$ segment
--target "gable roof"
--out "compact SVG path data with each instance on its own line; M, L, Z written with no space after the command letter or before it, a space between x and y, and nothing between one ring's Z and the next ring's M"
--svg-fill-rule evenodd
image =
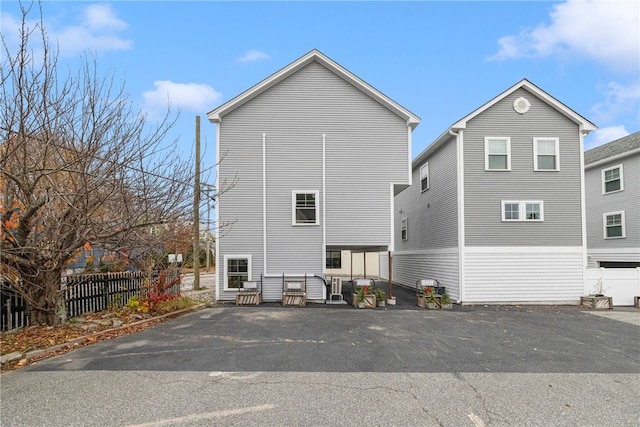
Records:
M414 164L423 160L427 155L449 139L451 132L465 129L469 121L508 96L517 90L522 88L528 91L577 124L583 132L588 133L597 129L597 126L562 103L526 79L523 79L469 114L465 116L453 124L448 128L431 144L421 153L414 159Z
M271 87L275 85L309 64L314 61L322 65L396 114L406 120L409 126L413 129L420 123L420 118L391 99L343 67L326 56L316 49L314 49L303 56L255 85L244 92L211 111L206 115L211 123L219 123L224 115L232 111Z
M584 155L585 163L585 167L592 167L603 162L612 160L630 155L636 152L640 152L640 132L637 132L586 151Z

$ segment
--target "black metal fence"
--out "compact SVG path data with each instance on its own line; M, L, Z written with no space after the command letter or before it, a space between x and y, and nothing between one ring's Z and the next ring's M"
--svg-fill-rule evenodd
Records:
M18 294L7 286L4 281L1 281L0 302L0 330L4 331L26 326L28 324L27 309L27 305L24 299Z
M136 296L142 298L147 297L150 292L179 295L180 291L179 273L176 269L172 271L153 271L150 277L144 272L121 272L92 274L70 275L62 284L62 289L67 317L76 317L85 313L101 311L112 307L125 305L131 297ZM23 298L7 287L3 283L1 304L2 314L1 330L9 330L28 325L28 307Z

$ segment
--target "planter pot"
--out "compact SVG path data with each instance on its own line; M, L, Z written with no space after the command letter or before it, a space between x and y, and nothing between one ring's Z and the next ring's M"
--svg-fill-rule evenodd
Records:
M365 295L364 301L365 305L365 308L375 308L376 306L376 299L375 295Z
M356 294L353 294L354 307L355 306L359 307L357 308L375 308L376 306L376 300L375 295L365 295L363 301L358 301L357 298L358 298ZM364 307L361 307L361 305L364 305Z
M396 305L396 297L389 297L386 302L388 303L386 304L392 305Z
M582 296L580 299L580 306L590 309L613 309L612 297L600 296Z
M385 306L385 301L383 300L377 300L377 307L379 307L384 308Z
M422 308L426 308L427 307L426 296L422 295L417 295L417 305Z
M454 304L450 303L448 304L442 304L442 308L445 309L452 309L453 305Z

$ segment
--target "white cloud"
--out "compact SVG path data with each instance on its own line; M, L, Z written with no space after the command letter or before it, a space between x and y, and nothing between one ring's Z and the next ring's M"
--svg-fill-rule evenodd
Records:
M94 30L116 30L120 31L124 30L129 26L126 22L116 17L109 4L95 4L87 7L84 11L84 20L83 25Z
M640 56L640 5L637 1L621 0L610 1L596 0L571 0L554 6L550 15L551 24L542 24L532 29L525 29L517 35L508 35L498 39L499 51L490 59L503 60L527 57L574 56L596 61L616 71L637 73Z
M120 33L128 28L128 24L116 16L110 5L106 4L97 4L84 7L79 23L59 28L45 19L44 24L47 36L52 47L58 50L60 57L71 57L88 50L99 52L118 50L128 50L133 48L133 41L121 37ZM1 23L3 34L11 51L18 48L21 21L21 17L16 18L7 13L3 13ZM29 30L40 26L39 20L30 20L27 15L26 26ZM37 31L31 37L35 43L39 43ZM34 8L31 15L36 13ZM42 51L40 47L36 52Z
M629 133L623 125L617 125L599 129L593 132L587 137L585 139L585 150L588 150L618 139L623 137L629 135Z
M621 116L632 114L636 114L640 109L638 105L640 102L640 81L625 85L615 82L610 82L604 86L604 100L590 108L595 121L610 123Z
M214 108L222 99L222 94L218 92L212 87L206 84L190 83L178 83L167 80L154 81L154 89L143 93L144 105L144 109L151 117L156 117L158 113L162 113L166 112L168 106L175 108L203 113L207 112Z
M238 62L255 62L257 61L269 59L270 57L268 54L257 50L250 50L242 56L238 58L237 59Z
M72 56L84 51L88 50L101 52L115 50L128 50L133 48L133 41L123 38L118 34L128 28L128 24L117 17L109 4L94 4L84 8L81 22L77 25L70 26L53 33L50 39L57 40L60 50L60 54L64 56Z

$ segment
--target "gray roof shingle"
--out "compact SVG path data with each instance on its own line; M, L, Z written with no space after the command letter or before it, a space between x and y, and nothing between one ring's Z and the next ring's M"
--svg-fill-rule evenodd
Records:
M640 131L632 134L586 151L584 155L585 165L588 165L607 158L640 148Z

